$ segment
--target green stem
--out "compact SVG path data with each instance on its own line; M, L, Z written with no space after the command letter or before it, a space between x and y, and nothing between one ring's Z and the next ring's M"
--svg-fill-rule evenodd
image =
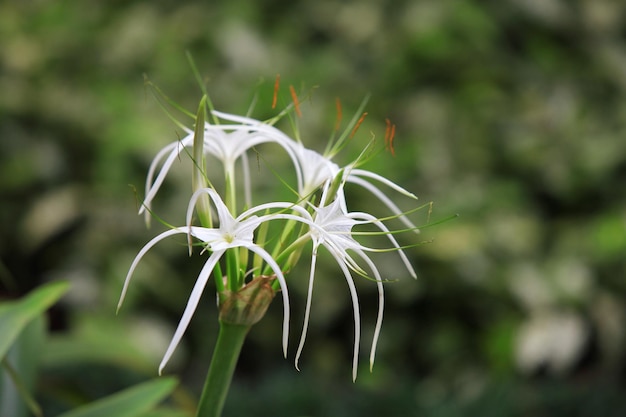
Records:
M251 326L225 323L221 321L218 338L213 355L198 408L196 417L220 417L228 392L238 359L247 334Z

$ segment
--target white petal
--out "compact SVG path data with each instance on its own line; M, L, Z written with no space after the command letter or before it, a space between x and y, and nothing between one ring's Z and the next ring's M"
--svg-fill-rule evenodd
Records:
M405 266L413 278L417 278L417 275L412 265L411 264L395 238L390 232L390 231L383 223L379 221L373 216L367 213L357 212L359 213L352 213L349 215L365 219L377 226L381 230L386 233L387 237L398 250L397 251L403 262ZM361 246L361 248L367 250L371 250L371 249Z
M338 264L342 270L347 281L350 292L353 305L353 309L355 325L355 337L354 341L353 364L353 381L356 380L358 364L358 357L360 341L360 315L358 297L354 283L354 282L347 266L339 258L335 257Z
M150 191L153 186L153 180L156 169L159 165L164 156L172 151L179 144L176 142L169 144L160 150L157 154L153 159L150 165L146 179L145 190L145 194L148 195ZM140 208L139 213L140 215L145 211L146 207L150 208L150 201L145 201Z
M178 228L169 230L162 233L158 235L149 241L139 252L136 256L131 265L127 274L120 297L117 308L119 311L123 302L133 273L139 262L144 255L157 243L167 237L176 234L187 233L187 227L180 227Z
M368 265L372 271L376 280L378 291L378 298L379 304L377 317L370 354L370 371L372 371L374 362L378 339L381 331L384 311L384 291L382 279L379 272L374 263L362 250L356 251L360 256Z
M368 177L374 179L403 194L413 199L417 199L417 196L403 188L386 178L380 175L367 170L359 169L352 169L350 172L350 176L359 177Z
M357 184L365 188L373 194L391 210L395 214L399 216L399 220L403 222L406 226L412 229L418 230L414 224L404 215L402 214L402 210L387 196L378 188L369 182L361 178L353 176L349 176L346 181ZM409 194L414 197L410 192Z
M150 185L149 190L146 191L146 195L143 203L149 207L152 200L163 183L168 172L174 162L179 156L185 147L191 146L193 140L193 136L188 136L178 142L174 142L167 146L166 147L170 153L166 159L154 183ZM167 152L159 153L159 160ZM141 213L144 208L139 210Z
M299 344L295 358L295 368L299 370L298 362L305 343L308 327L311 307L311 303L315 271L317 255L317 245L313 246L310 270L309 282L306 305L305 310L305 314L301 336Z
M224 252L225 251L214 251L205 264L198 277L192 291L183 314L172 339L159 366L159 374L160 374L172 355L180 341L192 318L211 273Z
M283 298L284 313L283 328L283 351L285 358L287 355L289 324L289 299L286 281L278 265L267 251L257 245L247 246L247 249L259 255L272 269L276 275L280 285Z

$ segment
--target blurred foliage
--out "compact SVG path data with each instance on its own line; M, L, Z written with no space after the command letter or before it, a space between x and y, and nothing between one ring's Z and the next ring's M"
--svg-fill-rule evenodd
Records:
M362 133L337 159L345 163L358 155L370 132L383 132L386 116L396 124L395 158L385 152L368 166L434 203L433 219L459 212L459 219L423 231L422 238L434 241L410 252L420 276L417 282L393 275L397 261L381 257L383 271L399 281L387 286L386 318L373 375L363 368L355 386L349 377L352 325L346 287L332 266L320 266L330 279L318 280L310 333L298 374L280 353L281 307L275 302L267 318L253 329L242 357L226 414L319 415L362 415L385 409L385 415L488 416L624 415L626 270L626 3L608 0L484 1L443 0L355 1L321 0L97 2L34 1L0 3L0 286L3 298L17 298L48 281L63 279L72 282L70 293L48 314L52 336L43 353L38 396L47 415L65 411L153 376L199 269L176 244L162 244L143 263L124 310L116 317L115 306L127 268L138 249L154 234L136 214L137 198L130 184L141 192L148 164L157 150L179 134L144 84L144 74L174 100L193 112L201 95L185 54L191 52L218 110L245 114L256 91L259 101L251 116L269 118L274 77L281 73L282 85L313 90L299 127L305 143L321 151L334 126L336 96L342 100L345 115L356 109L367 92L372 95ZM216 310L209 294L168 371L182 374L184 389L177 391L174 403L187 410L204 377L216 333ZM181 166L158 200L155 211L172 222L182 219L181 202L187 198L188 172ZM365 282L359 284L367 340L374 326L376 304L375 287ZM307 284L291 273L295 317L301 317Z

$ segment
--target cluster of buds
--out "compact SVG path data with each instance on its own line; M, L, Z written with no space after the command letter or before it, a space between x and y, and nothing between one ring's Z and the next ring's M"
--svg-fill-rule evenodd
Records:
M142 248L132 263L125 281L118 307L122 304L132 276L139 262L156 243L172 235L181 234L187 236L190 256L194 246L201 246L201 255L208 253L208 258L199 274L175 333L159 367L160 373L182 338L210 278L215 281L221 321L250 326L262 318L275 293L280 290L284 309L282 346L286 357L288 343L290 312L287 274L304 255L310 258L309 284L302 331L295 359L296 369L305 342L311 309L311 301L319 249L324 247L335 261L348 286L352 302L354 321L353 379L356 379L361 329L360 310L354 275L366 276L377 285L379 302L378 313L370 355L370 370L373 364L383 318L384 298L384 280L369 253L395 251L409 274L416 278L414 270L394 235L404 231L419 232L416 227L380 187L384 187L410 199L417 199L414 195L391 181L373 172L358 168L372 155L373 141L369 142L358 158L343 168L331 160L357 131L365 115L362 106L343 131L334 135L324 153L319 153L304 146L296 130L294 139L274 126L281 117L295 118L301 114L299 102L292 87L292 102L274 118L263 122L247 117L223 113L215 110L206 96L201 100L193 129L183 126L186 136L164 147L153 160L147 177L145 197L140 212L150 218L151 204L174 163L187 154L193 161L192 192L187 209L185 225L170 228L155 237ZM291 189L293 200L254 203L248 153L258 151L256 147L265 143L277 144L293 164L293 178L276 175L280 184ZM351 210L344 191L347 186L361 187L390 211L390 215L382 219L365 212ZM220 161L224 171L224 182L221 195L207 174L207 156ZM375 234L385 236L390 245L383 248L368 247L359 242L358 236ZM385 147L392 153L395 127L387 121ZM390 219L399 219L406 226L401 230L390 230L383 222ZM369 225L369 231L356 231L355 226ZM237 190L237 179L240 174L243 191ZM338 128L341 113L338 103ZM262 157L257 152L256 165ZM269 226L280 221L280 227ZM236 201L243 195L244 203Z

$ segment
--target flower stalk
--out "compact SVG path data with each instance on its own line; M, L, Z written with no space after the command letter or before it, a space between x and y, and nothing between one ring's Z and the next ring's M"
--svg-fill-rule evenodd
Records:
M241 350L248 332L252 326L263 318L275 294L271 284L275 277L267 276L261 276L254 279L238 291L234 292L226 290L219 294L220 303L219 308L219 334L197 411L196 417L220 417Z
M220 325L218 337L205 383L198 407L196 417L220 417L224 406L238 359L246 337L251 325L242 325L229 323L220 321Z

